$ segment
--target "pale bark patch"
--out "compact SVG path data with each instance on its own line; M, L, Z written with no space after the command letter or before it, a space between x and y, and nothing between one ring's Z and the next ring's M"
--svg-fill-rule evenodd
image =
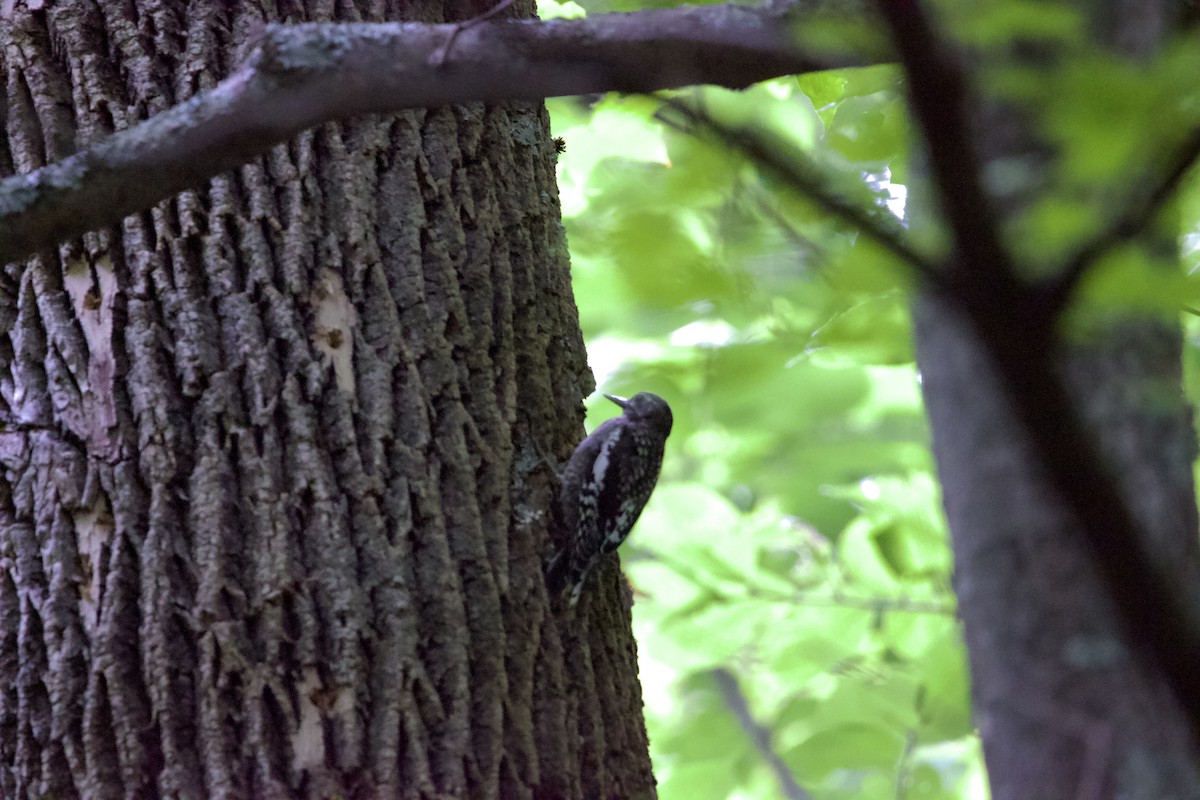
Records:
M314 316L311 340L315 348L329 359L333 367L335 379L339 388L354 396L356 389L353 367L353 332L358 323L356 311L346 292L341 276L332 270L323 268L311 294Z
M98 495L90 507L75 511L71 517L76 537L80 563L80 575L78 586L80 601L80 617L90 639L95 639L96 627L100 622L100 607L103 590L104 564L105 555L114 533L114 521L105 497Z
M112 268L111 258L105 254L90 264L81 257L63 263L63 287L69 297L87 347L87 373L79 377L80 391L89 412L84 418L86 426L84 432L92 453L108 460L118 457L117 415L114 388L115 367L113 341L114 301L118 293L116 276Z

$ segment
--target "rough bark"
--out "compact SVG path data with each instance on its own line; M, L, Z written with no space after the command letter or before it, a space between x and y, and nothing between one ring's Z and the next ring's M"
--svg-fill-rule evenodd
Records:
M1050 482L1008 400L1012 394L997 376L995 359L961 308L936 297L925 297L915 308L918 358L956 560L956 585L972 669L973 700L995 800L1054 798L1182 798L1195 796L1199 782L1191 724L1158 672L1134 650L1085 533ZM1181 389L1181 336L1178 326L1156 319L1124 319L1095 326L1085 336L1067 339L1054 355L1077 410L1147 542L1144 546L1163 573L1180 580L1171 590L1193 598L1200 565L1192 469L1195 447L1190 414ZM1048 152L1027 121L1012 108L986 101L973 109L983 160L1019 159L1040 164ZM1139 9L1122 8L1121 49L1137 57L1152 51L1168 28L1168 3L1144 3ZM1014 341L1029 340L1023 331L1035 309L993 309L1011 320ZM1171 242L1150 229L1138 244L1154 253L1171 252ZM998 198L1005 213L1016 211L1023 198ZM963 271L989 269L989 264L958 264ZM1115 13L1109 7L1094 6L1099 16Z
M15 266L0 294L0 464L0 794L6 797L636 797L653 795L629 614L612 569L572 620L549 610L541 575L554 479L544 454L563 457L581 434L581 397L591 389L571 293L545 111L535 104L459 107L371 117L315 129L197 190ZM280 6L271 20L254 4L69 3L17 4L1 29L6 132L0 172L31 172L215 85L262 23L270 21L456 19L479 9L320 2Z

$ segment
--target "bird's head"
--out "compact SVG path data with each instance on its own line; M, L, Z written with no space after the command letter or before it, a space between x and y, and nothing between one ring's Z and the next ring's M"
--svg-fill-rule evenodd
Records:
M627 399L622 397L606 394L605 397L622 408L626 418L634 422L643 422L661 430L664 436L670 433L673 423L673 416L669 405L663 398L655 394L647 392L641 392Z

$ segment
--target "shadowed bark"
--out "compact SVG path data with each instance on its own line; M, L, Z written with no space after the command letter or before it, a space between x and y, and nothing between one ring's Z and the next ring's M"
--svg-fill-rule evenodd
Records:
M572 620L549 612L541 575L554 479L542 453L564 457L581 435L581 397L592 390L570 287L546 115L538 104L457 107L365 118L315 129L197 190L14 266L0 296L0 464L0 794L6 797L636 797L653 795L629 614L611 568ZM443 18L438 6L289 5L268 21L253 5L80 3L17 6L1 28L6 131L0 171L20 174L51 163L218 83L263 22ZM479 10L447 9L447 19Z

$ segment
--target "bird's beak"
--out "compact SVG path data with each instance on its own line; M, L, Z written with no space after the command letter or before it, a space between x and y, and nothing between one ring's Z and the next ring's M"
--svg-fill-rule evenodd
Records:
M628 399L622 397L606 394L602 395L622 408L625 408L628 403Z

